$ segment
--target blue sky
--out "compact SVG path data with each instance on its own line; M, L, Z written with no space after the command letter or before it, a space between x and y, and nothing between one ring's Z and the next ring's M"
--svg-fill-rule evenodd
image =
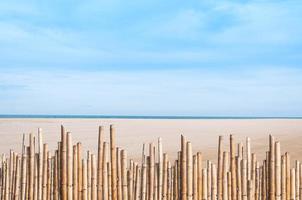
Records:
M5 114L103 114L126 115L182 115L233 116L302 116L302 25L302 2L294 0L288 1L211 1L169 1L148 0L144 1L99 0L95 1L11 1L0 1L0 113Z

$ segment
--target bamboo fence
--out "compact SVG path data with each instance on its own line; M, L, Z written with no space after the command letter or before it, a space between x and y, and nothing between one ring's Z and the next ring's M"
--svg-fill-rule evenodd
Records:
M256 154L252 153L250 137L246 139L245 145L241 142L236 144L234 136L230 134L229 141L229 147L223 147L223 137L219 136L217 159L213 161L205 160L201 152L193 153L193 144L181 135L181 148L175 160L170 160L168 154L164 153L161 137L156 144L152 143L143 146L141 163L137 163L127 157L127 151L116 146L114 126L110 126L110 141L104 141L104 127L99 127L97 156L90 151L83 155L82 143L73 143L71 133L61 126L61 138L56 149L52 153L49 149L47 144L43 142L42 130L38 129L37 137L30 133L27 146L25 134L23 137L21 154L11 151L7 157L4 153L1 157L0 170L0 200L100 200L229 200L302 200L302 164L298 161L291 167L290 155L287 151L282 155L280 142L270 135L266 158L262 160L257 160Z

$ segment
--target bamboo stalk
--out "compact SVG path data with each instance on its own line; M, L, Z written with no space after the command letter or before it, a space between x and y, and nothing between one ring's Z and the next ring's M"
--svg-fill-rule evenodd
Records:
M217 177L216 173L217 173L216 165L214 164L213 163L211 168L212 184L212 188L211 186L212 193L211 191L212 195L212 199L210 200L216 200L217 198Z
M228 159L229 160L228 152L223 152L223 186L222 190L223 194L223 200L228 200L228 181L227 176L228 178L227 174L229 169Z
M236 200L237 198L237 191L236 174L236 167L235 150L235 143L233 135L230 135L230 149L231 163L230 168L231 166L231 183L232 189L231 194L232 200Z
M286 160L285 156L281 156L281 198L282 200L286 200L287 196L286 195Z
M182 156L181 154L182 159L181 166L181 190L182 200L187 200L187 153L186 140L182 134L181 139L181 148Z
M291 192L291 186L290 188L291 183L290 172L291 174L290 169L290 156L288 152L285 153L286 161L286 191L287 197L286 199L288 200L292 198L290 198L291 196L290 197Z
M116 155L115 138L115 129L113 125L110 125L110 138L111 158L111 186L112 200L117 200L117 189L116 184L117 186L116 173Z
M202 169L202 200L207 200L207 171L206 169Z
M163 185L162 187L163 177L163 156L162 143L162 139L160 138L158 138L158 200L162 200L162 191Z
M48 164L47 160L48 150L48 146L49 145L45 144L43 146L43 167L42 184L42 198L43 200L47 200L47 172Z
M168 180L168 157L166 153L164 153L163 156L163 188L162 190L163 198L161 199L166 200L167 200Z
M73 148L73 195L72 195L74 200L78 200L78 158L77 145L74 145Z
M108 180L107 163L108 145L105 141L103 144L103 154L102 159L103 157L102 165L103 163L102 170L103 170L102 173L103 173L102 176L102 180L103 186L102 191L103 191L102 195L102 199L104 200L108 200Z
M86 200L88 199L87 196L87 163L83 158L82 161L82 200Z
M95 156L93 153L91 156L91 172L92 176L91 187L91 200L97 200L97 176L96 161Z
M290 172L290 200L295 200L296 195L295 192L296 192L295 189L295 169L291 169Z
M193 200L198 200L198 188L197 190L198 185L197 172L197 157L195 154L193 157ZM178 175L175 172L174 171L174 176ZM176 164L175 165L176 167ZM174 198L175 200L175 197Z
M187 198L188 200L192 200L193 194L193 179L192 174L193 176L192 163L192 147L191 142L187 142L187 172Z
M38 168L38 200L41 200L42 198L42 180L43 166L42 168L43 164L43 137L42 130L40 127L38 130L38 144L39 142L38 149L38 160L39 158L38 163L39 167Z
M281 198L281 155L280 144L281 143L277 142L275 144L275 157L276 161L275 166L275 180L276 186L275 184L276 189L275 187L276 195L276 200L280 200Z
M120 148L117 147L116 150L117 166L117 196L118 200L122 200L122 174L121 159L122 161L121 156L121 152Z
M223 136L219 136L218 147L218 170L217 175L218 173L217 186L218 200L222 200L223 186L222 180L223 172L223 155L222 144Z
M71 134L69 131L67 134L67 196L68 200L72 200L73 198L73 150Z
M98 143L98 158L97 175L97 199L101 199L103 197L102 193L103 187L103 176L102 178L103 172L103 139L103 127L101 126L99 126Z
M61 126L61 196L62 200L67 200L67 165L67 146L66 148L67 143L66 134L65 130L63 126Z
M82 145L81 143L77 143L77 152L78 168L78 184L77 182L78 188L78 199L81 200L82 200L82 189L83 181L82 176L83 178L82 169Z
M121 155L122 163L121 161L122 171L122 196L123 200L127 200L128 198L128 190L127 186L128 188L127 179L127 154L125 150L123 150L121 151Z
M154 161L154 157L155 157L153 149L154 149L154 145L152 142L149 146L150 163L149 174L149 200L153 200L154 194L154 164L155 166ZM130 198L129 200L131 200Z
M242 190L242 200L247 200L247 171L246 173L247 169L247 161L244 159L242 159L241 164L241 168L242 184L241 182L242 187L241 192Z
M275 200L275 142L274 137L270 135L270 193L269 197L270 195L270 200Z

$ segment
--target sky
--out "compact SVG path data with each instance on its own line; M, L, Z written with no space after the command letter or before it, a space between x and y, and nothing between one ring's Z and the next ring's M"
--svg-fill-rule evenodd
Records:
M242 0L222 1L204 0L187 1L179 0L139 0L124 1L120 0L90 0L84 1L72 0L17 1L0 1L0 114L90 114L113 115L154 115L201 116L256 116L291 117L302 116L302 1L294 0L260 0L256 1Z

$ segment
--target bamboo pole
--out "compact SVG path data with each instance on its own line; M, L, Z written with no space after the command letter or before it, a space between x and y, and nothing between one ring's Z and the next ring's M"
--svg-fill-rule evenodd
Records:
M83 158L82 161L82 200L86 200L88 199L87 196L87 163Z
M290 200L294 200L296 199L295 188L295 169L291 169L290 172Z
M82 169L82 145L81 143L77 143L77 152L78 168L78 184L77 182L78 186L78 199L81 200L82 200L83 195L82 194L82 189L83 181L82 176L83 178Z
M250 139L248 136L246 139L246 152L247 168L247 180L250 180L251 178L251 148Z
M116 155L115 138L115 129L113 125L110 125L110 138L111 158L111 186L112 200L117 200L117 192L116 188L117 183L116 176Z
M276 189L275 187L276 195L276 200L280 200L281 198L281 155L280 144L281 143L277 142L275 144L275 162L276 160L275 165L275 180L276 186L275 184Z
M241 177L242 179L241 172L241 158L243 157L237 157L236 160L236 166L237 164L236 169L237 185L237 200L241 200L242 198L242 188L241 183L242 185Z
M211 199L211 194L212 196L211 191L212 191L211 188L212 183L211 174L211 170L212 164L208 159L207 164L207 199L211 200L209 199Z
M197 169L197 155L194 155L193 158L193 200L198 200L198 184ZM174 171L174 176L178 175L175 172ZM175 166L177 166L176 163ZM175 188L175 185L174 186ZM175 197L174 198L175 200Z
M207 171L206 169L202 169L202 200L207 200Z
M69 131L67 134L67 196L68 200L72 200L73 198L73 165L73 150L71 134Z
M34 138L33 134L30 134L30 141L29 148L30 146L29 163L29 200L33 200L34 198Z
M181 154L182 159L181 166L181 190L182 200L187 200L187 154L186 150L187 150L186 144L186 140L184 136L182 134L181 139L181 148L182 156Z
M296 197L294 197L298 200L300 199L300 163L297 159L296 161L295 172L295 189Z
M91 170L92 175L91 188L91 200L97 200L97 176L96 161L95 156L93 153L91 156L91 166L92 172Z
M286 200L287 196L286 195L286 159L284 155L282 156L281 157L281 198L282 200Z
M211 186L212 193L211 191L212 195L212 199L210 200L216 200L217 198L217 177L216 173L217 173L216 165L214 164L213 163L211 168L212 184L212 188Z
M59 199L58 194L58 178L57 180L58 172L58 150L55 150L54 164L53 169L53 200L57 200Z
M42 184L42 198L43 200L47 200L47 169L48 164L47 160L48 150L48 146L49 145L45 144L43 146L43 167Z
M73 195L72 195L74 200L78 200L78 158L77 145L74 145L73 148Z
M117 147L116 150L117 166L117 196L118 200L122 200L122 174L121 159L122 161L121 156L121 151L119 147Z
M247 163L246 159L242 159L241 165L241 169L242 183L241 182L242 188L241 190L242 194L242 200L247 200L247 171L246 173L247 169Z
M217 176L218 174L217 179L218 177L217 182L217 186L218 200L222 200L222 195L223 191L222 184L223 168L222 164L223 166L223 150L222 146L223 136L219 136L218 145L218 169Z
M87 164L87 200L90 200L91 198L91 155L90 151L87 151L87 162L86 160Z
M108 180L107 163L108 145L105 141L103 144L103 154L102 159L103 157L102 165L103 163L102 170L103 170L102 173L103 173L102 176L102 180L103 186L102 191L103 191L102 195L102 199L104 200L108 200Z
M270 137L270 144L269 142L270 148L270 171L269 169L270 173L270 193L269 197L270 195L270 200L275 200L275 141L273 136L271 134Z
M61 196L62 200L67 200L67 165L67 146L66 148L67 143L66 134L65 130L63 126L61 126Z
M187 200L192 200L193 192L193 181L192 177L193 173L192 166L192 146L191 142L187 142L187 151L186 149L187 153Z
M233 135L230 135L230 148L231 162L231 166L230 164L231 170L231 182L232 190L231 192L232 200L236 200L237 198L237 191L236 174L236 167L235 150L235 143Z
M150 159L149 176L149 200L153 200L154 190L154 153L153 151L154 145L152 142L149 146L149 153ZM129 200L131 200L130 198Z
M161 199L166 200L167 200L168 180L168 157L166 153L164 153L163 156L163 188L162 190L163 198Z
M38 167L39 165L38 170L38 200L41 200L42 198L42 180L43 166L42 168L43 164L43 138L42 129L40 128L38 128L38 144L39 142L38 149L38 160L39 158L38 163Z
M103 175L103 142L103 127L101 126L99 126L98 143L98 158L97 175L97 199L101 199L103 197L102 195L103 183L103 179L102 175Z
M122 198L123 200L127 200L128 198L128 190L127 186L128 188L127 179L127 154L125 150L123 150L121 151L121 155L122 163L121 161L122 171Z
M285 199L290 200L291 189L290 187L291 183L290 174L290 156L288 152L285 153L286 161L286 190L287 198Z
M52 168L51 163L51 154L48 150L47 157L47 200L51 200L51 166Z
M202 156L200 152L197 153L198 171L198 200L202 199Z
M223 191L222 190L223 194L223 200L228 200L228 181L227 176L228 178L227 174L229 169L228 159L229 160L228 152L223 152L223 189L222 187Z
M162 143L162 139L160 138L158 138L158 200L162 200L162 191L163 185L162 187L163 177L163 154Z

